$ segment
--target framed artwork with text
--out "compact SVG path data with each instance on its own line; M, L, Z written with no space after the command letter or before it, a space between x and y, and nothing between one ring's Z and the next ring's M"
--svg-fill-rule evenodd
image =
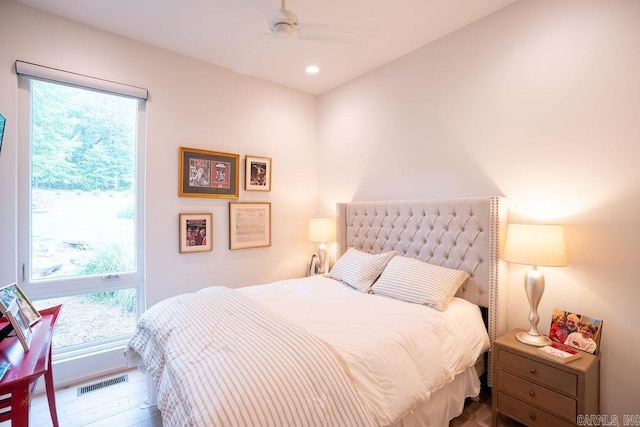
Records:
M231 202L229 213L229 229L230 240L229 247L231 250L271 246L271 203L249 203Z

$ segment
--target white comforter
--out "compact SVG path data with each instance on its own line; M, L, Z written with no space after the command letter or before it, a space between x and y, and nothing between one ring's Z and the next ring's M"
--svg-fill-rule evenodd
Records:
M351 380L356 394L369 419L380 426L392 424L428 400L430 395L452 380L459 373L473 365L480 354L489 348L489 341L478 307L461 299L455 299L445 312L380 296L360 293L336 281L319 276L309 278L290 280L243 288L236 290L281 318L301 327L324 342L345 369L346 377ZM176 377L182 357L155 360L152 374L158 383L159 404L168 407L176 414L188 414L193 400L207 401L206 396L193 397L183 381ZM145 354L163 351L157 337L149 337L140 329L134 338L137 344L127 349L127 359L143 368L151 366ZM214 363L207 369L200 360L197 371L202 372L216 368ZM165 306L171 301L164 301L158 305ZM148 341L149 348L145 349L144 341ZM207 332L195 330L202 334Z
M352 378L361 397L376 424L382 426L391 424L429 399L430 395L452 380L455 376L473 365L480 354L489 349L490 343L478 306L456 297L446 311L442 312L420 305L401 301L381 296L361 293L332 279L316 276L310 278L284 281L238 289L270 310L303 327L335 348L349 367Z
M275 315L251 299L232 289L221 287L210 287L195 293L180 295L157 304L143 315L125 353L127 357L151 374L158 384L158 402L165 426L259 426L270 427L293 426L373 426L373 422L364 408L341 360L324 342L302 328Z

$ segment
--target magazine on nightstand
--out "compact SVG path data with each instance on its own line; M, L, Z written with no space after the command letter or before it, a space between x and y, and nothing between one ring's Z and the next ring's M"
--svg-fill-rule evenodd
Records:
M538 348L538 354L543 357L553 360L560 363L567 363L577 359L582 356L581 351L569 346L553 342L552 341L551 345L545 346Z

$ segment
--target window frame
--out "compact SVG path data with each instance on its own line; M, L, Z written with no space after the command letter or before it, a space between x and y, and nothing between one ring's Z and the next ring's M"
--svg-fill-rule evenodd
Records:
M54 77L20 73L19 60L15 64L18 72L18 140L23 142L18 145L18 153L17 232L17 261L18 280L20 285L32 300L64 297L97 292L127 289L136 289L136 320L146 308L145 287L145 193L146 111L146 90L144 90L145 97L138 96L143 92L122 93L121 88L126 90L129 86L113 83L117 90L107 87L111 82L57 70ZM72 86L83 89L137 99L137 131L135 155L136 169L134 198L135 202L135 271L101 276L68 277L32 280L31 273L31 232L32 228L31 211L32 184L31 180L32 150L31 130L32 126L31 93L31 83L34 79L51 83ZM61 354L68 353L74 357L90 350L109 348L122 344L124 338L115 337L56 350ZM30 64L32 70L47 72L48 68Z

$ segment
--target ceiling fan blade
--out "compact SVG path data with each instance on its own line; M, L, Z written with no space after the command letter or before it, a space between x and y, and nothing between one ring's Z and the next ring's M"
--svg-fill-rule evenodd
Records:
M241 74L247 75L251 75L256 69L261 57L264 53L264 51L270 41L273 37L271 33L264 33L261 37L249 52L242 62L237 66L235 71Z
M301 40L307 40L323 42L344 43L358 45L364 45L369 44L374 40L379 41L379 39L387 36L387 32L368 28L348 28L324 25L307 24L303 22L298 27L297 38Z

